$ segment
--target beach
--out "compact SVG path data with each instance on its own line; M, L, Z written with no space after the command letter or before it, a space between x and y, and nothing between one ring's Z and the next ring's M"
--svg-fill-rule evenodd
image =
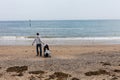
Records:
M0 80L120 80L120 8L120 0L80 0L40 0L0 0L0 58ZM42 56L37 54L42 52Z
M52 53L50 58L47 58L36 56L36 53L35 46L23 46L18 45L8 46L0 46L0 80L120 80L120 46L119 44L115 44L113 45L50 45L50 49Z
M0 21L0 80L120 80L120 26L120 20L33 20L29 22L27 20L23 20L21 21ZM32 46L32 43L35 37L36 37L36 33L39 33L41 41L42 41L50 46L51 53L51 57L47 58L36 56L36 51L35 46L36 45Z

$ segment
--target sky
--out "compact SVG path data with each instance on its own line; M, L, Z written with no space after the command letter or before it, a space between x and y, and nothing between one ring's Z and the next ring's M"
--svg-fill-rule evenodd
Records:
M0 0L0 20L30 20L28 19L35 20L77 20L99 19L120 19L120 0Z

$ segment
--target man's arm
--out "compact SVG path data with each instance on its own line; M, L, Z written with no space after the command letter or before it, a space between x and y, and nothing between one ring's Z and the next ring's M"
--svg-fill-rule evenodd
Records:
M39 41L44 45L44 44L39 37Z
M32 44L33 46L36 40L35 38Z

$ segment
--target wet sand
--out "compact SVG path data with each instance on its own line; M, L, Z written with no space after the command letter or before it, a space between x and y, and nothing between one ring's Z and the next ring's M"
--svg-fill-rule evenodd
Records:
M59 46L55 45L56 46L50 46L51 52L52 52L51 57L52 58L47 58L36 56L36 53L35 46L0 46L0 80L120 80L120 45L91 45L87 46L73 45L68 46L64 45Z

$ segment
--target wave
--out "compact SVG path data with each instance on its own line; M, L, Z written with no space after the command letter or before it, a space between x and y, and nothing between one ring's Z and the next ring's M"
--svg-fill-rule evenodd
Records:
M59 29L58 30L62 29L62 30L66 29L64 30L71 30L76 29L83 30L84 28L41 28L37 26L33 28L38 29L46 29L51 30L49 29L54 30L55 29L55 30Z
M28 38L24 36L0 36L0 40L31 40L31 38Z
M56 38L50 37L52 38L48 37L44 38L46 37L40 39L45 40L120 40L120 37L69 37L63 38L65 37L60 38ZM35 37L36 36L0 36L0 40L33 40Z

